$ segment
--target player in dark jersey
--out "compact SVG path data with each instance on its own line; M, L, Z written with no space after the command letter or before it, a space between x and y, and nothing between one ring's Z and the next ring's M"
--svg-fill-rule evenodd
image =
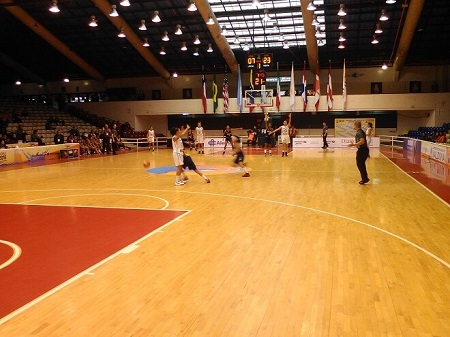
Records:
M188 154L184 153L183 154L183 171L182 169L183 180L186 181L188 180L188 176L186 175L185 170L187 168L190 170L195 172L200 176L207 182L205 183L210 183L210 179L199 170L192 159Z
M270 133L274 130L270 122L269 124L268 122L265 135L264 156L265 154L265 157L268 152L271 157L272 155L272 146L273 146L275 142L275 138L273 133Z
M250 177L250 175L244 164L244 155L242 151L241 145L241 141L239 137L235 135L232 136L233 155L235 156L234 163L238 165L243 169L244 173L241 177Z
M193 131L190 128L187 133L187 143L191 152L195 147L195 140Z
M225 152L228 142L233 149L232 138L232 134L231 129L229 125L227 125L223 132L223 136L225 141L223 152L223 156L225 153Z

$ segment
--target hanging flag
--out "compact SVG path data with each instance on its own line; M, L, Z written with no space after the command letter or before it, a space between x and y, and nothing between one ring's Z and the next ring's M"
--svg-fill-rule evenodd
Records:
M306 72L306 61L304 61L304 65L302 83L302 94L303 108L303 112L306 112L307 102L307 91Z
M327 87L327 99L328 111L332 110L333 106L332 87L331 68L331 61L330 61L328 78Z
M238 65L238 72L237 91L237 104L240 112L242 112L243 107L243 103L242 86L242 82L240 65Z
M290 82L290 92L289 90L290 96L290 107L291 111L294 111L295 97L295 90L294 71L294 65L292 61L291 77Z
M207 107L206 88L206 82L205 75L206 74L202 73L202 103L204 112L206 115Z
M280 80L279 65L277 61L277 78L276 95L276 106L278 111L280 111L280 103L281 105L280 97L281 91L280 84Z
M224 113L226 113L228 112L229 104L229 98L228 85L227 74L227 70L225 66L225 72L223 82L223 89L222 93L223 101L223 109Z
M320 88L319 71L319 64L317 64L316 73L314 91L315 89L315 107L317 113L319 105L320 97Z
M215 65L214 67L213 80L212 84L213 102L213 110L215 114L218 107L218 88L216 80Z
M249 95L250 95L248 104L249 103L252 104L254 104L254 94L253 89L254 91L253 76L253 69L250 69L249 77L250 87L250 92L248 95L246 92L246 96ZM252 113L255 107L253 106L249 106L249 112ZM244 97L245 101L247 98L248 97Z
M346 73L345 60L344 58L343 69L343 82L342 99L342 110L346 110L347 91L346 88Z

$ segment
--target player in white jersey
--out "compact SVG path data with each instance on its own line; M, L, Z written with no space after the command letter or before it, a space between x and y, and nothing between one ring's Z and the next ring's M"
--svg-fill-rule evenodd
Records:
M204 154L204 139L205 135L204 130L201 124L201 122L198 122L196 129L195 127L196 135L197 150L199 154Z
M269 135L277 132L281 130L282 153L283 157L288 155L288 146L290 143L290 139L289 130L291 126L291 113L289 113L289 117L288 120L283 120L283 125L274 130L270 132L269 131Z
M178 186L184 185L184 181L181 179L181 175L183 168L184 162L183 158L184 152L184 147L182 137L187 131L190 127L188 124L185 129L181 132L180 128L174 127L171 128L170 132L172 136L173 157L176 168L176 176L175 185Z
M153 152L155 149L155 145L154 147L155 141L155 132L152 126L151 126L149 130L148 129L147 137L149 152L152 149Z

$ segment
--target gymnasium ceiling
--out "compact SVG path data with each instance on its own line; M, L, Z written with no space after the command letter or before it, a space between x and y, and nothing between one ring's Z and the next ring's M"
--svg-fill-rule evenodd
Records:
M192 0L169 0L155 1L129 0L130 6L122 6L119 0L58 0L59 13L48 11L52 1L42 0L0 0L0 84L10 84L16 81L41 83L61 80L66 77L72 80L91 79L103 80L112 78L158 76L168 80L176 71L179 75L188 74L215 73L236 72L238 63L246 73L247 54L271 53L281 71L289 71L293 61L296 69L302 68L305 61L307 69L326 68L331 64L332 68L341 68L345 57L347 67L379 67L384 63L400 71L403 66L416 65L448 65L450 57L450 0L398 0L391 4L384 0L314 0L315 10L311 11L306 8L310 0L261 0L255 5L252 0L195 0L197 10L192 12L187 9ZM342 17L337 15L342 3L348 15ZM98 24L97 28L87 26L93 15ZM344 49L338 49L341 33L345 38ZM119 17L111 17L112 4L116 6ZM383 10L387 13L388 21L378 21ZM162 22L151 22L156 10ZM338 28L341 18L347 27L344 31ZM315 18L319 21L318 29L310 23ZM378 44L371 44L374 35L380 40ZM126 38L116 36L123 28ZM182 28L181 36L174 33L177 27ZM374 34L378 23L383 32ZM166 31L170 41L161 41ZM197 35L200 41L198 45L192 43ZM146 38L150 47L141 46ZM213 21L213 26L206 23L210 16ZM183 43L187 46L186 52L180 49ZM163 46L167 55L159 55ZM144 22L146 30L138 29ZM265 22L264 14L271 19ZM227 35L221 35L225 27ZM198 57L192 54L198 50ZM211 46L212 52L206 51Z

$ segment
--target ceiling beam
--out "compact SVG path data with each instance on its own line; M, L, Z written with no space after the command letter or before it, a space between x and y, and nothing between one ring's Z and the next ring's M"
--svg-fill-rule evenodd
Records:
M111 11L111 3L106 0L91 0L96 6L110 21L117 29L119 32L122 28L125 31L126 38L135 49L148 63L164 80L168 81L170 78L170 73L158 59L147 49L149 48L143 46L143 42L136 34L130 26L120 16L116 17L112 17L109 15Z
M196 6L205 23L210 17L214 20L215 25L207 25L208 29L226 62L230 70L234 75L238 75L238 63L234 53L230 47L227 40L222 34L221 28L207 0L196 0Z
M4 9L9 12L22 22L25 25L50 44L54 48L58 50L62 54L93 78L98 81L103 82L105 78L101 74L67 46L35 19L24 10L18 6L5 6ZM0 4L11 4L11 0L0 0Z
M407 14L403 28L401 34L400 40L397 49L396 55L394 61L393 68L396 72L400 71L403 67L405 63L407 55L411 46L412 41L417 28L418 23L426 0L410 0L408 9L408 0L405 0L403 7L403 11L407 10Z
M306 38L306 45L309 67L309 68L312 73L316 73L317 67L319 64L319 57L317 41L315 35L315 26L312 25L313 15L313 11L307 10L307 6L310 0L301 0L301 9L303 18L304 30Z

